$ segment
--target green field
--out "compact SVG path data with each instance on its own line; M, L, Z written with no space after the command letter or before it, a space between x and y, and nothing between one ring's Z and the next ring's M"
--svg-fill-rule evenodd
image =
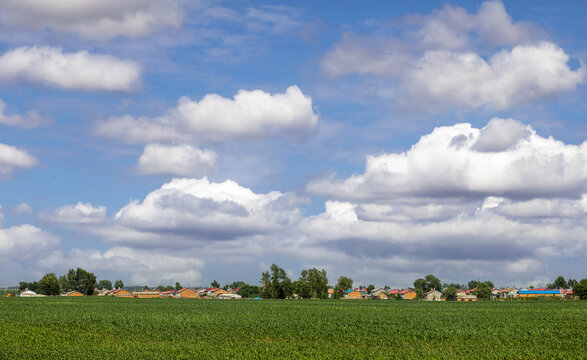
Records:
M375 358L379 359L402 358L513 358L578 359L587 357L587 301L528 301L465 303L402 301L270 300L263 301L147 299L128 299L92 297L80 298L0 298L0 358L107 358L117 356L122 359L139 358L257 359L262 358Z

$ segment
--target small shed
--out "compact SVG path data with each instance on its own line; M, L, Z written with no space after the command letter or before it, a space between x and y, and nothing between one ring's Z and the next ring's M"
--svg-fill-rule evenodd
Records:
M38 295L37 293L31 290L27 289L24 289L26 290L22 292L18 295L21 297L37 297Z

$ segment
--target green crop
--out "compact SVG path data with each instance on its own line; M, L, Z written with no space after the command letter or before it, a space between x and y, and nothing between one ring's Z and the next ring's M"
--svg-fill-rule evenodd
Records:
M100 297L69 298L50 297L46 298L0 298L0 359L19 358L35 359L90 358L150 359L155 358L249 359L272 358L312 359L317 358L341 359L442 358L448 359L481 358L506 359L571 358L578 359L587 357L587 301L482 302L476 303L398 301L273 300L247 301L152 299L127 299Z

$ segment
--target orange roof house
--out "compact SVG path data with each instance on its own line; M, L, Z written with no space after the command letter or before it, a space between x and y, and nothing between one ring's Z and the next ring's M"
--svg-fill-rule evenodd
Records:
M60 296L70 296L77 297L84 296L83 294L77 291L72 291L65 293Z
M182 288L182 289L177 291L176 293L176 297L179 298L198 298L198 293L194 290L190 288Z
M397 293L399 294L397 295L401 296L402 299L409 300L415 299L417 295L416 292L410 289L405 289Z
M114 290L107 295L109 295L117 297L132 297L132 295L127 290L123 289L116 289Z

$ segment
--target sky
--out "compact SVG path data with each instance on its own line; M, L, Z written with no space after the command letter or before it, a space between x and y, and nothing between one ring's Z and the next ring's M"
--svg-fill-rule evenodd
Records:
M579 279L587 276L587 66L587 3L580 1L470 1L318 2L135 0L123 1L105 0L8 0L0 2L0 287L40 279L46 272L61 274L78 266L95 273L98 279L121 280L130 285L183 284L193 286L244 281L255 284L273 262L286 269L292 280L308 267L326 268L331 285L343 274L356 283L405 287L430 272L445 282L464 283L472 279L491 280L498 286L544 285L559 275Z

